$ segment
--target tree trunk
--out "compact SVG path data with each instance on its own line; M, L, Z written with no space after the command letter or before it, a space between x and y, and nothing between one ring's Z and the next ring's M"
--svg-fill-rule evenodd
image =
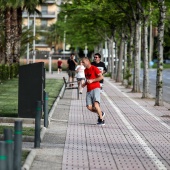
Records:
M131 26L130 31L130 46L129 50L128 54L129 52L128 59L128 68L127 83L127 88L130 88L132 85L132 62L133 58L134 46L134 30L133 26Z
M114 76L114 59L113 46L113 38L112 36L110 41L111 55L111 65L110 63L111 69L111 77L113 80Z
M118 70L118 49L117 42L115 42L115 56L114 61L115 61L114 74L114 78L116 81L116 78Z
M94 53L97 53L98 52L98 48L99 47L95 46L94 51Z
M102 56L103 52L103 43L100 43L99 46L99 52L102 57L101 59L103 59L103 54Z
M22 28L22 10L23 9L19 8L17 10L17 18L18 28L17 26L18 30L18 34L17 49L17 53L18 53L17 57L16 62L19 63L19 61L21 53L21 42Z
M132 92L140 92L140 85L139 72L140 68L139 67L139 43L140 39L139 32L140 25L140 21L138 20L135 24L135 45L134 60L134 72L133 77L134 75L133 80L133 87Z
M143 41L144 47L144 57L143 72L143 87L142 98L147 98L149 94L149 84L148 69L148 19L146 18L144 18L144 39L143 37L144 43Z
M11 8L7 7L5 10L5 63L9 65L11 65L13 62L12 55L11 40Z
M109 39L108 44L108 72L111 73L111 41Z
M124 36L122 32L120 47L119 52L119 57L118 68L117 73L116 82L121 82L123 78L122 73L123 75L122 68L122 63L124 51Z
M19 62L19 58L18 55L19 57L18 44L18 24L17 20L18 22L17 17L17 9L12 9L12 15L11 24L11 28L12 44L13 57L13 61L15 64L18 60Z
M126 77L127 71L127 40L125 40L124 47L124 57L123 70L123 78L122 85L127 85L127 81Z
M152 62L153 56L153 46L154 42L153 33L152 21L150 21L150 30L149 43L150 44L149 47L149 60L148 64L149 62L149 67L151 67L150 64L151 60Z
M158 58L157 69L156 86L156 93L155 106L162 106L163 104L163 82L162 78L163 64L163 51L164 35L164 30L165 14L166 8L164 4L165 3L164 0L158 0L159 12L159 16L158 33Z

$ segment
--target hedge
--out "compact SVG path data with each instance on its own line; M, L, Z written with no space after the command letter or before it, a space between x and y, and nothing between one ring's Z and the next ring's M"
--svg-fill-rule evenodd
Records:
M10 66L5 64L0 64L0 82L6 80L11 79L15 77L17 77L19 68L19 64L15 63L11 65Z

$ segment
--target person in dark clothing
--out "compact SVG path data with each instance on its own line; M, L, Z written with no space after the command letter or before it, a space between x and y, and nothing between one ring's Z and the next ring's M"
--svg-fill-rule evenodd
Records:
M104 63L104 62L101 61L101 55L99 53L95 53L94 58L94 60L91 64L95 66L101 71L102 75L106 73L107 71L107 69ZM101 91L103 89L103 85L104 81L103 78L100 82Z
M73 83L75 75L76 74L75 69L77 65L77 60L75 59L75 55L72 53L70 57L67 61L68 67L68 73L70 85L71 86L75 85Z

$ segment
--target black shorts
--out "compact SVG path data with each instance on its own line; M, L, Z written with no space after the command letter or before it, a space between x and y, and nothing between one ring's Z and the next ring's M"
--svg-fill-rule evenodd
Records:
M77 81L85 80L85 78L77 78Z

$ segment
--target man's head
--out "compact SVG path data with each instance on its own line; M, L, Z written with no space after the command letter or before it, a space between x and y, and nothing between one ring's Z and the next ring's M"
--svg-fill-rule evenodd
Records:
M101 55L99 53L95 53L94 57L94 61L97 63L99 63L101 60Z
M74 55L75 57L74 53L71 53L71 54L70 58L73 59L74 59Z
M90 68L91 64L91 63L88 57L84 57L82 58L82 62L84 66L84 67L89 68Z

